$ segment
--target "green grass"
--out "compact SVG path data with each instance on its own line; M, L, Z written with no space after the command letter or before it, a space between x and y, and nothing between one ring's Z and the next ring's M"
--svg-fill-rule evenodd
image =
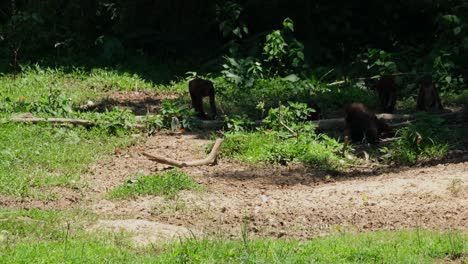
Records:
M337 234L305 241L274 239L249 239L247 234L240 240L224 240L205 238L192 238L180 242L174 241L168 244L162 243L143 248L133 245L129 239L129 234L124 232L110 233L99 231L86 231L86 226L94 221L95 216L75 211L7 210L0 208L0 263L7 263L430 263L441 260L459 260L468 256L468 234L447 231L441 232L420 230L394 231L384 231L368 233L346 234Z
M201 187L192 178L185 173L177 169L172 169L172 170L150 176L139 176L120 186L108 193L109 198L120 199L131 198L142 195L162 195L172 199L180 190L197 190Z
M51 89L58 90L67 97L71 98L73 102L78 103L86 101L88 99L95 99L103 96L106 92L114 90L118 91L145 90L155 91L186 90L186 83L167 85L154 83L145 79L140 75L133 73L119 71L115 69L101 68L86 69L80 68L74 68L70 70L66 70L62 68L47 68L36 65L30 66L23 66L21 73L15 76L11 74L0 74L0 111L2 103L8 100L14 103L21 101L27 104L36 101L42 96L46 96Z
M390 149L383 149L391 154L390 160L397 164L409 165L413 165L418 162L441 158L448 154L449 146L450 141L454 144L464 136L457 133L457 131L451 131L444 126L442 119L433 117L425 113L418 113L417 121L405 127L398 130L398 134L401 138L393 142Z
M185 263L189 262L200 263L428 263L436 259L448 258L455 259L468 252L467 235L452 232L442 233L415 230L415 231L381 232L358 234L343 234L314 239L306 242L300 242L293 240L258 240L230 241L208 240L188 240L175 246L172 245L158 257L164 263Z
M86 170L89 164L118 147L128 146L134 139L124 136L111 136L102 129L94 129L88 130L81 127L57 127L49 125L0 124L0 194L5 194L20 198L30 196L36 198L49 199L53 198L53 194L43 187L60 186L72 186Z
M300 134L298 138L286 138L282 137L283 134L273 131L257 131L255 132L237 132L227 134L221 150L221 155L234 158L249 163L258 163L260 162L286 164L292 162L301 162L307 165L322 169L340 169L342 166L338 155L341 145L334 140L328 137L305 133Z
M28 211L24 210L12 210L0 209L0 255L0 263L150 263L150 257L134 251L124 233L113 234L100 232L88 234L85 230L85 223L92 223L96 217L81 211L45 211L33 209Z

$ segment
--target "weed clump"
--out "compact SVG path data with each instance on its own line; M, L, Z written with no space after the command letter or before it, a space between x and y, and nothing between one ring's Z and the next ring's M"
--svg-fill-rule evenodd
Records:
M151 176L144 176L138 175L136 178L128 180L125 184L119 186L108 194L109 198L120 199L131 198L142 195L162 195L168 198L172 198L178 194L182 190L198 190L200 187L190 176L178 169L174 169L169 171Z

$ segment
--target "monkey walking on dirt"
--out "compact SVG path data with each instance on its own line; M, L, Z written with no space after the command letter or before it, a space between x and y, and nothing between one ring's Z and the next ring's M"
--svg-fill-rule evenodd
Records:
M216 118L217 112L216 113L215 96L215 92L214 87L212 82L208 80L205 80L197 77L189 82L189 91L191 98L192 102L192 106L197 113L199 118L204 119L208 118L203 108L203 97L209 97L210 107L211 109L212 119Z

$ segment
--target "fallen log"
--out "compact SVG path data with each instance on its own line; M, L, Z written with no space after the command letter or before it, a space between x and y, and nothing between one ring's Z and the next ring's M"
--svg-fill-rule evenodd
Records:
M25 114L21 115L15 116L7 120L11 122L24 123L31 123L35 124L40 123L66 124L79 125L89 127L87 126L92 126L96 125L96 123L89 120L82 119L66 118L40 118L34 117L30 114ZM131 127L142 130L146 129L146 126L142 124L132 124Z
M90 121L82 119L61 118L46 118L26 117L27 118L21 117L14 117L10 119L10 121L15 122L24 122L33 123L33 124L45 122L46 123L56 123L54 124L62 123L66 123L76 125L90 126L94 124Z
M412 121L416 120L416 114L387 114L376 114L377 118L383 120L388 123L391 128L398 128L409 125ZM345 126L345 122L344 118L334 118L330 119L326 119L311 121L317 125L317 129L324 131L337 130L344 130ZM446 113L442 113L434 114L432 116L437 118L441 118L450 121L461 121L465 116L465 112L450 112Z
M218 152L223 141L223 139L216 139L215 143L211 151L207 157L207 158L201 160L187 161L180 161L156 155L154 155L144 152L141 154L152 160L161 163L178 167L189 167L194 166L211 165L216 164L217 160L217 156Z

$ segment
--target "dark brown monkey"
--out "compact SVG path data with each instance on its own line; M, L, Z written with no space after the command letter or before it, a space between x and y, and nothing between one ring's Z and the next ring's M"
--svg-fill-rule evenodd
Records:
M393 76L387 75L383 75L375 84L375 88L378 94L381 107L383 112L388 113L393 113L395 107L397 94L395 81Z
M376 89L378 93L380 101L380 102L383 112L389 113L393 113L395 107L397 95L397 91L394 77L393 76L385 75L387 76L382 76L379 80L376 85Z
M433 83L431 75L426 75L421 78L418 84L419 88L419 91L417 99L417 109L422 111L439 110L443 110L443 106L442 106L440 98Z
M308 121L317 120L321 119L321 110L317 103L316 102L312 100L308 100L306 103L308 108L314 109L315 111L315 112L310 113L307 118Z
M215 92L213 84L211 81L199 78L195 78L189 82L189 90L192 102L192 106L198 114L199 118L206 118L206 114L203 108L203 97L209 97L212 116L212 118L215 118L217 114L216 112L215 99Z
M380 136L382 133L389 132L390 130L386 123L378 119L375 114L371 113L366 106L361 103L352 103L345 108L345 115L346 129L345 134L350 137L354 141L362 141L365 139L370 143L375 144L379 142Z

